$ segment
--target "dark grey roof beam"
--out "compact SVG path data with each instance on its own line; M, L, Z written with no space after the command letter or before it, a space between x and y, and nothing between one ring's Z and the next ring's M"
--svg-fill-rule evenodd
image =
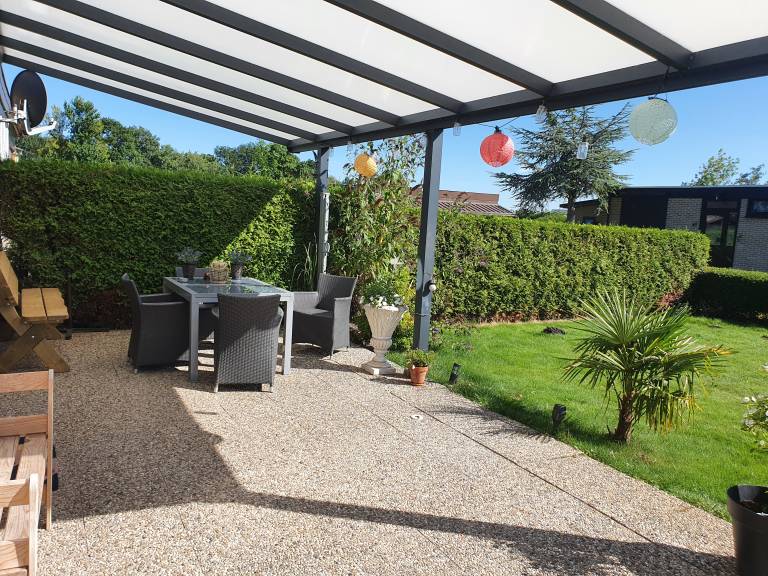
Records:
M693 53L645 24L603 0L550 0L556 4L629 44L651 56L662 63L680 70L684 70L690 67L693 61Z
M311 141L316 139L317 134L307 131L216 102L161 85L75 58L12 38L6 36L2 39L4 46L26 54L34 56L65 66L157 94L246 121L300 137Z
M109 85L23 59L5 54L3 57L3 61L16 66L35 71L39 73L129 100L208 123L279 144L286 145L290 144L289 140L256 130L234 123L147 97Z
M59 28L20 16L7 11L0 11L0 22L26 30L123 62L207 89L224 94L335 130L350 135L354 129L349 125L264 96L181 69L176 68L164 63L113 47Z
M97 23L157 44L236 71L295 91L375 119L395 125L399 122L399 116L362 102L252 63L234 56L226 54L123 17L116 14L76 0L37 0L41 3L87 19Z
M552 83L532 73L418 21L372 0L325 0L331 4L355 14L370 21L390 29L398 33L469 64L542 95L547 95L552 87Z
M294 35L270 26L219 5L203 0L161 0L166 3L209 20L254 37L387 87L412 97L450 111L458 112L461 106L460 101L421 85Z

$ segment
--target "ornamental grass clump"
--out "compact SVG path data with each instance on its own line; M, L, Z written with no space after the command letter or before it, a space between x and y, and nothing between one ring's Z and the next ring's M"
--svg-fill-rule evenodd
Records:
M577 355L565 368L565 378L595 387L604 387L606 402L615 401L618 411L618 423L611 436L618 442L627 443L631 440L633 426L642 419L653 431L666 432L680 425L696 409L696 384L703 375L712 373L730 351L722 346L706 346L697 344L685 331L689 313L686 307L662 309L638 301L624 292L616 291L605 291L582 303L583 317L576 328L585 334L574 349Z
M759 394L743 398L742 403L747 405L747 409L742 420L742 429L750 433L755 439L755 445L760 450L768 451L768 394Z

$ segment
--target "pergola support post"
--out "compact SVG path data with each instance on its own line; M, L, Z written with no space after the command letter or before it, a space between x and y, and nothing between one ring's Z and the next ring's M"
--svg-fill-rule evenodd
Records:
M329 201L328 184L328 167L331 147L322 147L315 153L315 171L316 189L315 189L317 229L316 234L316 242L317 246L316 255L316 264L315 285L317 285L320 275L326 271L328 252L329 254L328 227Z
M415 322L413 348L427 350L429 345L431 305L432 301L432 292L429 287L433 284L433 277L440 179L443 129L434 129L426 132L426 151L421 203L420 231L417 260Z

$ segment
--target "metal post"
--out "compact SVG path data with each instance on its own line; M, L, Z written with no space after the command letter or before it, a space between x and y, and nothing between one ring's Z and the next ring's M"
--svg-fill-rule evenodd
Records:
M328 240L328 216L329 204L328 181L328 166L330 154L330 147L322 147L317 151L315 156L316 160L315 179L316 177L316 205L317 229L316 238L317 244L316 283L319 279L320 274L326 271L328 253L330 248Z
M424 173L424 180L422 188L420 232L417 261L415 323L413 347L427 351L429 344L430 320L432 293L429 288L432 283L434 265L440 177L442 146L442 128L426 131L427 140Z

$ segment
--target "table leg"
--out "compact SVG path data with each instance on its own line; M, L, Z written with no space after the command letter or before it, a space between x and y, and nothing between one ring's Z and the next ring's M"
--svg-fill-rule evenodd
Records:
M199 323L199 311L200 303L193 298L189 301L190 319L189 325L190 333L189 356L189 378L190 382L196 382L198 378L198 363Z
M294 303L292 297L286 301L285 325L284 332L283 368L283 374L289 374L291 369L292 341L292 335L293 313Z

